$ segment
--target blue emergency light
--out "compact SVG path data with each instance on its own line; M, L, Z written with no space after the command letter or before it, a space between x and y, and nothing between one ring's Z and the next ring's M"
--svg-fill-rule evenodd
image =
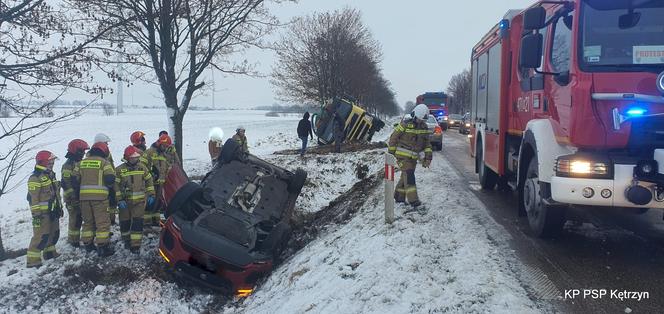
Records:
M626 111L627 116L632 117L639 117L645 114L647 111L646 109L638 107L632 107Z

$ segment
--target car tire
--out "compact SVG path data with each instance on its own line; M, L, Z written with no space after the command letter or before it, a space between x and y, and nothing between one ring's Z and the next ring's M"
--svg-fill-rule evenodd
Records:
M290 193L299 194L301 191L306 181L307 176L307 172L300 168L298 168L290 179L287 187L287 191Z
M174 214L184 210L191 210L185 206L190 199L194 194L201 193L202 189L200 185L196 183L192 182L188 182L179 189L175 194L169 203L163 215L167 218ZM184 216L188 216L192 213L186 212Z
M220 155L218 158L218 162L222 164L228 163L234 160L240 160L241 149L240 145L236 141L232 139L227 139L222 147Z
M483 143L479 140L478 144L476 158L476 164L478 171L481 188L485 190L493 190L495 187L499 176L484 163Z
M566 208L562 206L552 206L545 203L540 186L538 174L538 161L537 156L533 156L529 164L526 174L526 178L522 188L521 199L519 200L526 211L531 231L536 236L541 238L554 237L560 234L566 221L565 212L566 214Z

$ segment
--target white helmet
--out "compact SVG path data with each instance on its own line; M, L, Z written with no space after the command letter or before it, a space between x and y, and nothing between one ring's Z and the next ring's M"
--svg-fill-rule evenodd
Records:
M98 133L94 138L94 142L92 143L97 143L102 142L106 143L111 142L111 138L106 135L102 133Z
M211 141L222 142L224 134L223 130L222 129L218 127L213 127L209 132L209 140Z
M418 104L413 110L411 114L412 116L421 120L426 120L427 116L427 115L429 112L429 108L424 104Z

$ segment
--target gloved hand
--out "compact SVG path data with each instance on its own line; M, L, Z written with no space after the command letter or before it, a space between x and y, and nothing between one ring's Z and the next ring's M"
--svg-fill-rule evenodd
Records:
M32 220L32 224L34 228L39 228L41 225L41 215L33 215Z
M422 166L425 168L429 168L430 164L431 164L431 160L425 160L422 162Z
M120 209L125 209L127 208L127 204L126 201L122 200L118 202L118 206L116 206Z
M156 198L152 195L148 197L147 202L147 206L151 207L155 204Z

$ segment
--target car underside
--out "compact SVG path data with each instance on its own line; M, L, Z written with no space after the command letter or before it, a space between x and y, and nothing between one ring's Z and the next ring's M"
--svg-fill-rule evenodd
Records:
M235 140L228 140L222 148L221 155L211 171L203 178L200 184L189 181L180 169L174 167L169 174L164 191L164 200L167 204L166 219L160 241L160 254L175 271L178 276L191 280L210 288L245 296L252 290L258 279L269 273L289 239L291 231L290 221L296 200L306 179L306 172L300 169L292 172L264 161L252 155L243 153Z

